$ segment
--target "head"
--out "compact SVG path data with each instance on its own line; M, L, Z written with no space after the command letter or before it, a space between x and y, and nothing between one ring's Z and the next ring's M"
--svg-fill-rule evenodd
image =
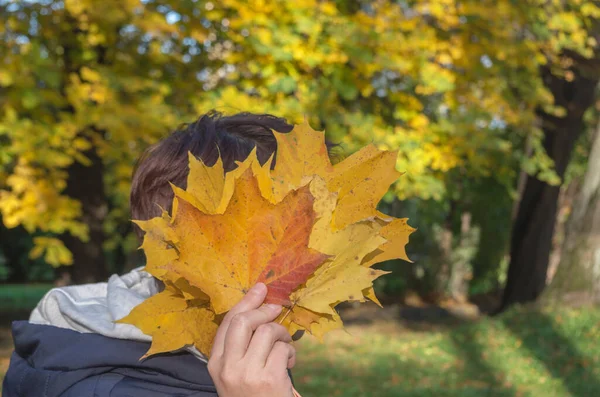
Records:
M257 147L257 156L260 163L264 164L277 151L277 143L272 131L284 133L290 132L293 127L285 119L266 114L239 113L231 116L225 116L213 111L202 116L195 122L183 125L165 139L147 149L140 158L134 170L130 200L132 219L139 220L147 220L160 215L161 208L171 211L174 194L169 182L185 190L189 170L188 163L188 151L209 166L214 165L220 154L226 172L237 167L236 161L242 161L249 155L253 148ZM136 226L136 233L141 237L142 231Z

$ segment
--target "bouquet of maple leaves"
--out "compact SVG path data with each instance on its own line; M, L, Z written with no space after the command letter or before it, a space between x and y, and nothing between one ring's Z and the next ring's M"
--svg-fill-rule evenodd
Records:
M146 271L164 282L166 289L146 300L119 322L132 324L153 338L151 347L144 357L192 346L208 357L216 331L224 314L232 308L255 283L264 282L268 288L266 303L282 304L285 308L277 320L293 334L300 329L320 338L328 331L344 326L334 307L342 302L371 300L379 304L373 289L373 280L388 272L371 268L375 263L398 258L408 260L404 249L413 230L404 219L393 218L376 210L376 206L391 185L401 174L395 170L397 152L383 151L370 144L334 166L330 163L323 132L315 131L305 122L288 133L274 132L278 146L275 167L271 170L273 157L261 166L254 151L232 171L225 173L220 158L213 166L207 166L190 154L187 190L172 186L175 194L172 211L147 221L135 221L145 233L142 246L147 258Z

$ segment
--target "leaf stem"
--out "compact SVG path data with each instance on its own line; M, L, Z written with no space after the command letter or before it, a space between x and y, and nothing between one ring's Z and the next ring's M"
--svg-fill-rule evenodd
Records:
M295 302L291 307L287 308L287 312L285 314L278 323L281 324L282 324L284 320L285 320L295 306L296 304Z

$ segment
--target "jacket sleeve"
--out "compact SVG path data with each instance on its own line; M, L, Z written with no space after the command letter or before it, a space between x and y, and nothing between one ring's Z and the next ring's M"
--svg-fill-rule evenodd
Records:
M51 378L52 373L48 372L41 373L31 368L26 361L21 358L16 352L13 352L8 369L3 380L2 387L2 397L44 397L46 387Z
M166 396L207 397L217 397L217 394L208 387L204 390L195 390L191 388L170 386L113 373L108 373L100 375L94 376L81 381L74 385L62 394L61 397L80 397L86 395L97 397L162 397Z

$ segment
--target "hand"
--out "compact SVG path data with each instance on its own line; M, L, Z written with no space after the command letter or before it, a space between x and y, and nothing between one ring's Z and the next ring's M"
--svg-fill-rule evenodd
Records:
M219 397L284 397L293 396L293 387L287 369L295 366L295 350L291 344L291 337L284 326L272 322L281 313L282 307L278 305L263 304L268 288L262 283L257 283L246 295L243 299L228 312L217 332L208 364L208 370L215 384Z

